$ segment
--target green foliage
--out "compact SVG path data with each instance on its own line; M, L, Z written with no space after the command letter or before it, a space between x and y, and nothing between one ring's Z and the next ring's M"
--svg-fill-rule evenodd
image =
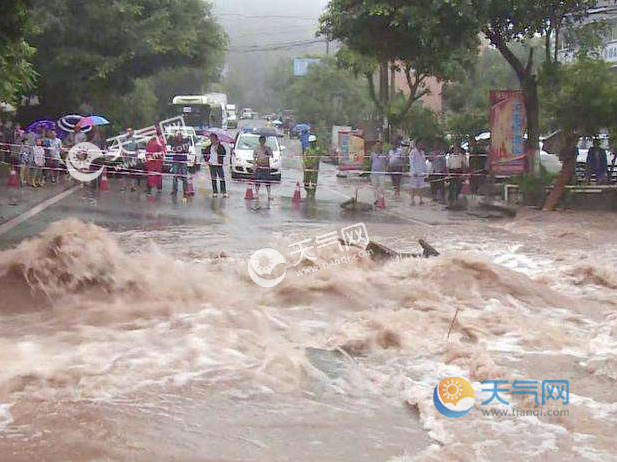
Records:
M541 166L539 174L530 175L526 174L518 176L512 179L512 183L519 185L519 190L523 195L525 205L538 206L543 206L547 198L546 189L547 187L551 186L555 178L555 176L549 173Z
M200 0L84 0L33 0L34 8L29 14L37 18L37 27L27 38L37 50L35 67L41 76L38 92L42 102L40 109L42 115L54 116L67 111L78 110L81 105L89 106L95 111L113 101L122 104L124 96L132 93L137 79L151 77L162 71L187 67L205 69L208 76L215 75L222 62L225 39L223 33L212 17L209 5Z
M137 79L134 84L132 90L128 93L107 102L103 101L98 105L100 112L106 115L112 121L111 132L116 132L121 131L129 127L144 127L153 123L153 115L157 113L160 100L157 96L152 79Z
M306 76L293 78L287 88L283 87L279 91L284 91L284 101L286 106L295 110L298 121L308 122L314 125L322 122L328 131L332 125L346 125L366 116L370 107L363 82L354 77L351 72L338 68L335 61L331 58L324 58L320 64L310 66Z
M455 8L453 2L417 0L402 2L398 0L331 0L320 20L320 34L343 42L346 48L339 53L339 63L359 74L363 74L367 80L369 93L380 114L387 117L393 125L398 125L414 103L429 92L425 78L432 76L442 80L453 79L469 61L470 54L474 54L479 44L478 35L479 27L475 20L465 21L460 18L474 18L473 7L469 2L457 4ZM393 66L404 73L410 90L405 104L397 106L398 112L390 102L386 68ZM375 91L373 79L376 68L380 68L380 92Z
M31 64L31 60L34 54L34 50L24 39L26 31L30 28L29 15L28 9L31 1L25 0L12 0L0 2L0 101L15 103L19 96L32 86L36 74Z
M443 139L445 135L443 123L438 114L427 108L418 105L414 105L402 121L401 128L409 135L411 139L422 139L426 140Z
M550 128L575 132L580 135L593 136L601 130L614 125L617 108L617 78L610 64L600 60L596 60L587 58L578 60L570 64L561 66L554 69L555 75L553 82L557 81L559 85L553 85L544 92L545 109Z
M334 39L341 40L351 49L364 56L371 57L380 62L403 62L409 65L419 74L425 74L446 78L451 77L467 54L469 50L475 49L479 44L474 22L466 24L458 19L463 16L473 17L472 6L467 2L463 2L454 9L451 2L418 0L410 0L403 2L396 0L331 0L324 14L320 20L320 33Z

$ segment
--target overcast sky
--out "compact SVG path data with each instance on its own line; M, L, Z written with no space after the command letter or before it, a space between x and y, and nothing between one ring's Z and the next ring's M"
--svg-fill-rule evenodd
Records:
M213 0L215 16L226 29L230 38L231 45L242 44L285 42L299 40L309 40L315 37L318 19L329 0Z

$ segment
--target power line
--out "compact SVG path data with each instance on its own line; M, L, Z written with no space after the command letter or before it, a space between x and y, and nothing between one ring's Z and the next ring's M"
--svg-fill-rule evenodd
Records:
M265 32L262 30L258 32L251 32L239 34L231 34L233 38L237 38L250 37L257 36L270 37L274 35L280 35L298 31L300 30L303 31L312 30L316 31L316 27L312 26L298 26L294 27L282 29L278 29L274 31L270 32Z
M309 46L314 44L323 43L323 39L311 39L313 40L308 40L292 42L274 43L261 46L257 45L250 47L240 48L242 47L230 48L226 51L233 52L250 52L273 51L287 49L298 47Z
M285 15L251 15L236 13L220 13L214 15L219 16L225 16L240 17L252 19L293 19L317 22L317 18L313 17L313 18L297 16Z

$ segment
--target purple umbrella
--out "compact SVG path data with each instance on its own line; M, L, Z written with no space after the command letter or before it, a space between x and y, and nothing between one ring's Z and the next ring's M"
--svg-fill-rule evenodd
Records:
M46 119L40 119L31 123L25 130L26 133L31 132L36 132L39 130L39 126L45 130L56 130L56 122L52 120Z
M209 128L204 130L203 135L206 136L213 134L217 135L220 142L225 143L234 143L236 139L224 130L219 128Z

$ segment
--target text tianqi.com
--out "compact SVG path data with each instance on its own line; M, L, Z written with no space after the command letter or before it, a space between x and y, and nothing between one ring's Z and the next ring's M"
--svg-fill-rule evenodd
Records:
M304 266L296 271L296 275L300 276L315 273L321 270L351 263L372 254L372 250L359 247L368 245L370 241L366 227L364 223L359 223L339 230L318 236L314 239L310 238L299 241L289 245L288 248L295 248L289 253L289 257L296 257L294 262L291 266L287 266L287 260L279 250L269 248L261 249L252 254L248 262L248 273L252 280L258 285L265 288L275 287L283 281L287 274L288 269L295 268L305 261L315 262L319 259L314 253L314 249L320 249L332 246L338 247L339 251L346 254L341 257L325 260L318 264ZM349 253L352 248L361 249L357 252ZM278 273L274 270L279 269Z

